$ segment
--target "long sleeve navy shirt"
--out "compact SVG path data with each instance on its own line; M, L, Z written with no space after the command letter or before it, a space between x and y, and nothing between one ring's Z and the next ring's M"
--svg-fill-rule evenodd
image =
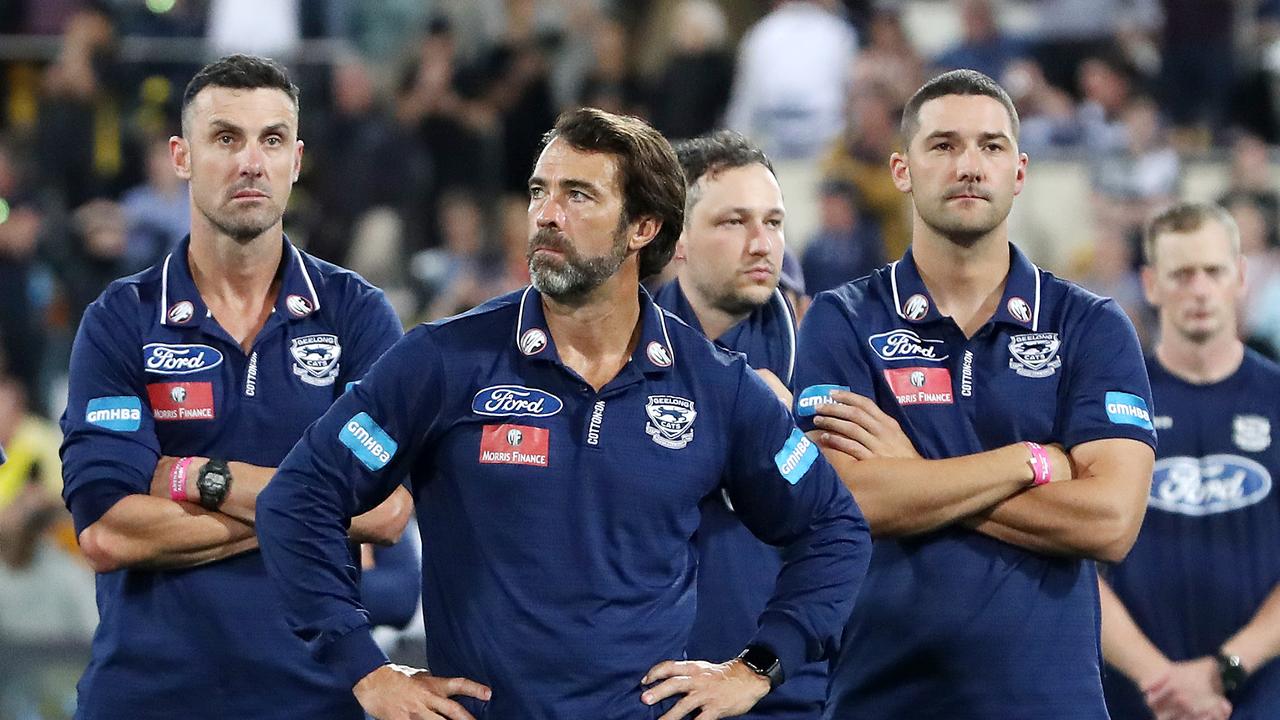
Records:
M463 316L413 329L303 437L258 501L258 531L269 571L282 590L294 629L353 684L386 660L373 642L346 558L345 519L382 501L409 472L424 549L423 588L429 665L440 676L465 676L493 688L490 702L463 701L479 718L655 718L663 711L640 703L641 679L653 663L683 657L695 609L696 553L692 539L700 521L699 502L724 484L745 524L768 542L788 546L787 559L754 638L792 668L823 655L837 639L869 559L868 529L851 496L776 398L739 355L725 352L660 309L642 291L640 340L630 362L598 392L561 363L546 324L539 293L526 289L491 301Z

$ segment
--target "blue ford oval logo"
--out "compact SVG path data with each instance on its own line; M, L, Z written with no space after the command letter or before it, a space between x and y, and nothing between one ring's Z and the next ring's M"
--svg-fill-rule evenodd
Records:
M213 368L223 362L223 356L218 349L202 344L182 344L150 343L143 347L145 372L173 375L193 373Z
M547 417L557 414L563 408L563 403L557 396L542 390L516 385L497 385L482 389L473 397L472 410L477 414L489 416L516 416Z
M1250 459L1234 455L1220 454L1202 458L1174 457L1159 460L1155 465L1148 506L1162 510L1186 515L1199 516L1226 512L1255 504L1269 495L1272 484L1271 475L1265 467Z

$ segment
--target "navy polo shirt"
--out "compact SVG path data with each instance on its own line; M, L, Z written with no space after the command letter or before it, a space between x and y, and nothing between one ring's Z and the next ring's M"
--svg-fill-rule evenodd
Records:
M851 497L775 396L739 355L718 349L695 331L666 314L641 290L641 326L635 354L599 393L559 360L536 289L528 288L490 301L469 313L412 330L304 436L258 501L258 530L269 569L283 591L295 629L354 683L384 660L372 643L351 576L344 571L344 518L379 502L409 473L423 542L423 592L429 666L439 676L465 676L493 688L489 703L461 700L477 718L657 718L675 699L650 708L640 703L641 679L653 663L683 657L695 611L695 548L700 500L725 487L746 524L762 538L791 550L754 639L774 649L787 668L830 652L856 593L870 549L866 525Z
M1226 641L1249 622L1280 580L1280 495L1273 488L1273 479L1280 470L1280 445L1273 442L1273 432L1280 432L1280 367L1248 348L1240 368L1228 378L1212 384L1191 384L1170 373L1152 356L1147 362L1155 405L1154 420L1161 438L1145 520L1135 545L1123 562L1111 568L1107 578L1141 630L1172 660L1178 661L1213 655ZM1273 661L1256 670L1234 699L1233 720L1274 718L1280 706L1280 664ZM1117 671L1109 670L1106 677L1107 703L1115 718L1151 718L1137 688Z
M871 398L898 421L923 457L936 459L973 454L1021 441L1062 444L1068 448L1102 438L1130 438L1154 445L1147 377L1135 332L1118 305L1040 270L1013 245L1004 294L993 317L968 340L951 318L942 316L918 273L912 254L866 277L817 296L800 330L796 407L803 428L811 429L815 409L833 388L846 388ZM826 716L833 718L1106 718L1100 678L1099 610L1094 563L1088 560L1041 555L956 526L905 538L877 539L868 576L846 630L839 659L833 667Z
M348 382L356 381L401 334L398 319L382 293L355 274L302 253L285 240L277 304L247 354L211 317L189 273L186 239L157 266L115 282L86 311L73 346L68 405L62 420L64 495L78 532L91 525L126 494L148 494L158 456L212 456L264 466L277 466L308 425L330 406ZM128 569L96 576L100 619L89 665L79 685L79 718L363 718L347 684L313 658L290 631L257 551L194 568L164 571Z
M755 634L759 616L773 592L782 560L778 549L760 541L741 522L722 493L714 493L703 501L701 524L695 537L699 560L697 584L698 596L697 612L688 647L688 657L718 661L736 656ZM745 354L750 367L769 370L790 388L795 363L796 327L794 311L782 292L776 289L767 302L754 310L749 316L714 340L719 346ZM827 662L817 662L786 670L786 681L759 702L745 718L787 718L793 720L819 717L826 694ZM704 332L677 279L668 284L654 297L657 303L700 332Z

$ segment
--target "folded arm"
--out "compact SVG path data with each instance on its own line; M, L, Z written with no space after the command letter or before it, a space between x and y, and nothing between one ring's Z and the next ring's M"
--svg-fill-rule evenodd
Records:
M1071 449L1070 455L1076 474L1070 482L1052 483L1021 492L966 520L965 524L983 534L1041 553L1069 556L1081 556L1109 562L1121 561L1135 542L1144 515L1154 460L1154 452L1150 446L1135 439L1111 438L1086 442Z

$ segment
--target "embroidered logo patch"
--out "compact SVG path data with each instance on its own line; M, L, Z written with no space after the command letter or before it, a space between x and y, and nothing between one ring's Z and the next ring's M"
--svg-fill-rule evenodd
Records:
M1222 454L1202 458L1184 457L1170 457L1157 461L1154 468L1148 506L1168 512L1194 516L1201 516L1234 510L1255 504L1268 496L1272 486L1272 476L1263 465L1244 457Z
M347 447L360 462L370 470L376 471L385 467L395 455L399 445L366 413L361 412L351 418L339 432L338 437L341 443Z
M783 446L774 456L774 462L783 478L793 485L798 482L815 462L819 454L817 446L798 428L794 428Z
M1032 333L1015 335L1011 337L1008 347L1011 356L1009 367L1023 377L1039 378L1050 377L1063 363L1057 355L1061 345L1058 333Z
M549 467L549 430L545 428L508 424L483 426L480 447L479 462L483 464L508 464L541 467Z
M1154 429L1146 402L1143 398L1133 394L1115 391L1108 391L1105 395L1105 408L1110 421L1115 424L1130 424L1148 430Z
M334 383L340 367L341 347L336 336L332 334L315 334L292 339L289 350L294 360L293 372L305 383L318 387L329 386Z
M559 413L563 407L563 402L555 395L539 389L516 385L498 385L485 388L477 392L473 398L472 411L479 415L492 416L515 416L548 417Z
M1238 415L1233 418L1233 440L1240 449L1246 452L1263 452L1271 445L1270 421L1267 417L1256 415Z
M832 404L836 402L830 395L835 391L850 391L848 386L827 384L810 386L801 391L797 399L797 416L812 416L816 414L817 407L824 404Z
M180 344L150 343L143 346L144 370L149 373L171 375L189 374L213 368L222 363L223 355L215 348L201 344Z
M542 351L547 345L547 337L545 332L538 328L531 328L523 333L519 339L518 345L522 353L528 356L534 355Z
M214 420L216 416L211 382L177 382L148 384L147 389L154 419L160 421Z
M678 396L659 395L648 397L645 408L648 421L645 432L658 444L669 449L683 449L693 438L693 424L697 415L693 401Z
M86 408L86 422L109 430L121 432L132 432L140 429L141 413L141 403L139 398L134 396L111 396L89 399Z
M881 359L888 361L919 361L938 362L948 359L949 355L944 354L945 346L942 340L924 339L912 330L906 329L897 329L873 335L868 340L870 346Z
M907 367L909 368L885 369L884 375L900 406L906 406L922 404L950 404L954 403L951 374L947 368L925 367Z

